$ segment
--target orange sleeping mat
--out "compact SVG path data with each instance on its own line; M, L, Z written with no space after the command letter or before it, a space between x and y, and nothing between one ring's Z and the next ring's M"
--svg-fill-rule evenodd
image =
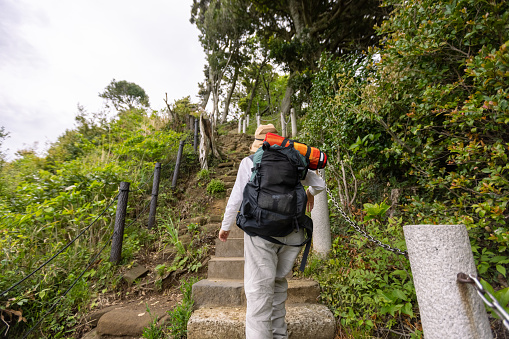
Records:
M305 144L294 141L293 140L294 148L304 156L309 157L309 169L315 170L324 168L327 163L327 157L325 153L314 147L310 147ZM273 145L288 146L291 140L283 137L276 134L271 133L267 133L264 141L267 141L271 146ZM281 144L284 143L284 145Z

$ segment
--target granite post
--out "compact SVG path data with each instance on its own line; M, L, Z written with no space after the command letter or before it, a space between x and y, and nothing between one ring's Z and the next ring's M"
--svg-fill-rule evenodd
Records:
M457 282L457 274L461 272L468 274L477 275L476 269L467 231L465 225L408 225L403 227L420 313L425 339L462 338L489 339L493 338L484 304L472 285Z
M313 221L313 251L322 257L326 257L331 248L331 237L329 213L328 204L328 200L326 190L314 196L314 207L310 214ZM324 169L318 170L321 177L325 179L325 173Z

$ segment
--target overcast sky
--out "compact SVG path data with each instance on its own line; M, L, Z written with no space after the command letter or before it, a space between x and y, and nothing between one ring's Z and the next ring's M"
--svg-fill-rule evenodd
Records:
M193 101L197 101L198 82L203 81L203 68L205 56L198 40L198 30L189 22L192 0L0 0L0 126L4 126L10 136L3 144L2 149L11 160L15 151L39 142L38 151L43 151L67 129L73 128L78 102L90 112L103 110L103 100L97 96L113 79L133 82L144 88L148 95L152 109L162 109L165 105L163 99L166 92L170 101L189 95Z

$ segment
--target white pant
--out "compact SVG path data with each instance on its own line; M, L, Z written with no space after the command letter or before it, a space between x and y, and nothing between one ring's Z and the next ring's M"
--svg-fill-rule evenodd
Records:
M285 276L292 270L294 262L302 247L278 245L256 236L252 237L244 233L244 254L245 258L244 275L244 285L247 302L246 321L246 339L260 339L287 338L287 326L285 320L286 311L285 306L288 284ZM281 242L289 244L301 244L304 238L304 233L301 229L299 232L293 232L285 237L273 237Z

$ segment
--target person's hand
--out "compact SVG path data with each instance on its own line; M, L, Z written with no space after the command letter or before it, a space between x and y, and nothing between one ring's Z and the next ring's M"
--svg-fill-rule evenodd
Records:
M226 242L229 235L230 231L225 231L221 229L219 232L219 239L224 242Z
M309 192L309 188L307 191L306 189L307 201L306 210L307 212L311 212L314 206L314 196Z

